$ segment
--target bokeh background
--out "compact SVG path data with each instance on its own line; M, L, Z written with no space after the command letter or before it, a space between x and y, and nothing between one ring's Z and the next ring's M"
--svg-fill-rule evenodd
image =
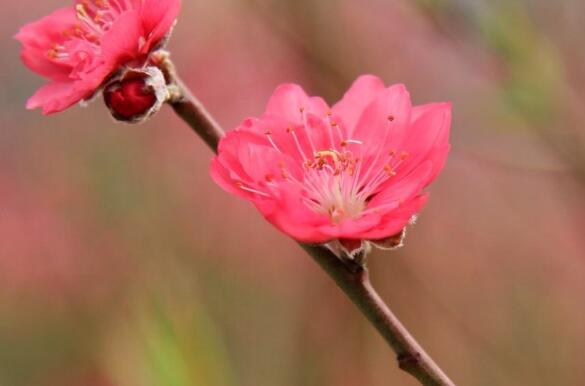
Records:
M432 198L400 252L372 254L370 262L374 284L406 325L459 385L516 385L569 386L585 384L585 71L585 3L581 0L294 0L186 0L169 48L183 77L227 129L246 117L259 115L276 84L293 81L334 103L359 73L375 73L388 83L405 82L416 103L449 100L454 102L453 152L444 172L432 188ZM66 4L68 0L2 0L0 23L0 386L292 386L417 385L395 367L393 355L379 336L333 284L296 245L264 222L248 203L224 194L207 176L210 151L168 108L146 124L135 126L115 124L100 102L49 117L24 110L25 100L42 81L23 67L18 58L18 44L11 38L21 25Z

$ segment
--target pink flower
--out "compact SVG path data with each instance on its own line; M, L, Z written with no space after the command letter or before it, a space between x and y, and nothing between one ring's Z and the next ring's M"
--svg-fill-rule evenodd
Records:
M90 98L97 92L107 79L124 66L130 65L141 66L148 60L149 54L163 45L166 37L175 22L180 6L180 0L76 0L73 6L60 9L37 21L26 25L21 28L16 37L22 44L21 58L30 69L48 79L49 83L40 88L27 102L27 108L32 109L42 107L44 115L62 111L76 103Z
M422 190L432 182L444 166L450 147L448 142L451 118L451 103L435 103L412 107L408 92L402 84L386 88L379 78L367 75L357 79L341 101L330 109L320 97L309 97L299 86L291 84L282 85L274 93L263 116L259 119L249 118L221 140L217 156L212 161L211 176L223 189L251 201L267 220L283 232L300 241L310 243L326 243L338 241L351 252L368 240L379 246L395 246L399 244L403 229L427 202L428 194Z

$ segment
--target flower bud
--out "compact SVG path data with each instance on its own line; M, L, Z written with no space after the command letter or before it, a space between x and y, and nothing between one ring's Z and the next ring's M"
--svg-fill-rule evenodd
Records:
M157 67L147 67L144 69L128 69L121 75L117 77L106 86L103 93L105 103L111 112L113 117L117 120L130 123L140 123L147 119L158 111L162 105L168 98L169 94L163 74Z

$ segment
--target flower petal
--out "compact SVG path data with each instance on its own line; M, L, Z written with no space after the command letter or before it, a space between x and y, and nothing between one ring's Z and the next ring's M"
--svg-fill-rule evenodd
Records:
M405 203L395 210L385 214L381 221L379 226L362 233L360 236L364 239L369 240L377 240L393 236L402 230L411 220L415 215L419 213L428 200L428 192L417 196L408 202Z
M299 125L303 124L301 109L308 112L324 117L330 109L321 97L309 97L301 87L295 84L285 84L278 87L272 95L268 103L265 114L267 114L281 117L292 124Z
M419 165L427 160L432 160L434 165L432 173L430 174L428 184L438 173L443 167L450 148L448 143L451 123L451 103L434 103L415 108L415 117L416 117L408 134L403 140L400 149L408 153L409 157L404 164L399 170L399 177L406 175Z
M325 234L329 235L330 239L344 238L353 239L363 239L363 234L380 225L382 217L379 213L369 213L371 214L361 216L353 219L347 219L337 224L329 222L318 229Z
M385 89L384 82L378 77L371 75L363 75L357 78L341 100L333 106L332 111L335 117L340 119L352 133L355 128L359 119L367 106Z
M75 27L77 20L73 7L66 7L58 10L44 17L37 21L24 25L14 37L22 44L21 58L24 64L33 71L43 76L55 81L63 81L67 80L71 71L71 66L65 64L61 64L49 58L48 52L57 44L62 43L66 38L64 32Z
M325 225L329 222L329 218L323 214L318 213L310 209L303 201L303 196L298 187L291 184L283 184L280 192L281 194L271 207L269 202L259 201L255 202L256 206L266 219L284 233L301 242L314 243L322 243L331 240L333 237L329 234L322 231L320 227Z
M181 0L144 0L141 10L141 16L142 29L144 32L147 39L145 50L147 52L154 48L158 43L169 32L178 16L181 6Z
M142 27L140 21L140 10L133 9L122 13L116 20L111 27L104 35L101 42L103 59L107 63L111 63L120 64L132 61L138 58L141 43L145 44L142 34Z
M387 185L384 190L376 194L375 195L368 204L366 208L368 210L394 202L404 202L408 201L414 196L420 193L420 192L427 184L428 179L433 169L433 163L430 161L426 161L406 176L398 181Z
M28 100L26 105L27 109L34 109L40 107L43 109L43 114L47 115L60 112L77 103L92 94L93 89L90 87L85 88L81 87L76 87L74 82L53 82L40 87Z
M362 140L367 149L370 149L370 153L374 153L378 151L381 146L387 148L392 147L393 144L403 140L406 137L408 128L411 121L411 105L410 96L404 85L398 84L390 87L379 93L376 97L366 108L358 121L355 131L352 135L352 139Z

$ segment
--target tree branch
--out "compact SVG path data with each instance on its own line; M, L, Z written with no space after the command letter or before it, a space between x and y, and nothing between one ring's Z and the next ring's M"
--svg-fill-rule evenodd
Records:
M351 260L342 260L325 248L301 244L309 254L329 275L360 310L384 338L396 354L399 368L411 374L424 386L451 386L455 385L441 369L422 348L389 308L372 286L369 277L369 273L366 267L357 263L352 264Z

